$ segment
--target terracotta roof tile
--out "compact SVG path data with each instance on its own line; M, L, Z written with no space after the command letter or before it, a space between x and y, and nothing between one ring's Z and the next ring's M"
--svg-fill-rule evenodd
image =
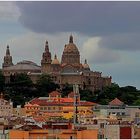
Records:
M62 94L57 91L52 91L49 95L50 97L54 97L59 96Z
M124 103L117 98L116 98L110 102L109 101L109 105L123 105Z
M62 98L61 97L60 102L66 103L70 103L75 101L74 100L73 98Z
M73 98L60 98L57 100L51 100L45 99L41 99L35 98L37 99L32 99L34 100L30 101L30 104L34 105L35 104L41 106L53 106L51 105L58 106L58 105L65 106L70 106L68 105L72 106L71 105L73 106L74 100ZM85 105L86 106L90 105L91 106L96 104L97 103L86 101L80 101L79 104L83 106Z
M74 92L70 92L68 95L69 98L73 98L74 96Z

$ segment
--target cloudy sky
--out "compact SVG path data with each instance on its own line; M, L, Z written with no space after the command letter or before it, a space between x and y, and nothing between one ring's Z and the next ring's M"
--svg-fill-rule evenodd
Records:
M30 60L36 62L39 66L41 60L42 54L44 50L45 41L48 40L51 53L52 53L53 58L55 53L61 61L61 56L63 51L64 45L68 43L69 37L72 34L74 38L74 42L80 50L81 62L84 62L84 59L87 59L90 66L93 71L102 71L104 76L108 75L113 77L113 82L117 83L121 86L125 86L130 85L135 86L140 90L140 2L120 2L100 2L102 1L97 2L93 1L87 2L74 1L68 2L64 1L60 2L31 2L28 1L24 2L0 2L0 50L1 54L0 62L2 66L4 54L5 55L6 46L9 45L14 64L20 61L25 60Z

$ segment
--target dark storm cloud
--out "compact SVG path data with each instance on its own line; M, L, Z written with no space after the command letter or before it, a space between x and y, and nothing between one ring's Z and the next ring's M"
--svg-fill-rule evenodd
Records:
M105 48L117 50L126 50L130 51L128 50L135 51L140 50L140 33L129 33L125 34L121 33L123 34L116 34L109 36L104 36L99 43L99 45L101 48Z
M47 2L17 2L17 6L18 6L21 12L20 21L24 26L30 29L35 32L45 33L66 32L71 32L73 31L93 36L95 35L98 36L104 36L108 34L108 35L116 33L133 32L140 32L140 2L105 2L97 2L93 1L87 2L81 1L75 2L77 1L65 2L67 1L57 2L51 2L45 1Z

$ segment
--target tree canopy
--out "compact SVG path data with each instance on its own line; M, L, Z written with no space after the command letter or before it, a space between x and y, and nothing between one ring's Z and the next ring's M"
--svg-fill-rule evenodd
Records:
M3 91L3 89L5 85L5 81L4 74L3 76L1 69L0 72L0 91Z
M113 84L109 87L102 88L104 89L102 91L98 91L96 103L97 102L101 104L107 104L112 100L115 98L117 98L121 100L123 102L128 105L140 105L138 101L138 100L140 96L140 91L136 89L137 88L132 86L118 87L120 86L114 83L111 83Z
M51 76L46 74L42 74L39 78L36 84L34 84L28 75L24 73L13 75L13 77L11 77L11 82L7 84L4 84L4 77L1 71L0 72L0 88L1 92L3 90L5 95L5 99L9 100L10 99L14 102L14 106L19 105L24 105L24 103L36 97L47 96L50 92L55 90L58 89L60 90L60 86L56 83L54 83ZM119 87L119 85L115 83L112 83L112 85L108 87L105 87L101 90L97 90L93 92L89 90L84 89L79 89L80 93L81 100L83 100L95 102L101 104L107 104L112 100L115 98L117 98L119 99L126 104L131 105L140 105L140 91L136 89L136 87L131 86ZM73 92L73 85L66 83L61 90L62 96L63 97L67 96L72 90Z
M59 88L59 85L53 82L52 78L48 75L46 74L42 74L38 80L36 84L37 92L39 93L38 96L48 96L48 94L52 91L57 90L55 89Z

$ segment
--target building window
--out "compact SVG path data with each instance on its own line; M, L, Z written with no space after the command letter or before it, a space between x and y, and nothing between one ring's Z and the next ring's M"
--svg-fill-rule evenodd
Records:
M137 113L136 111L135 116L135 117L139 117L140 116L138 111Z
M122 112L122 115L125 115L125 112Z
M91 80L89 78L88 82L89 86L91 84Z
M104 123L101 123L100 126L100 128L104 128Z
M64 111L64 113L68 113L68 111Z

